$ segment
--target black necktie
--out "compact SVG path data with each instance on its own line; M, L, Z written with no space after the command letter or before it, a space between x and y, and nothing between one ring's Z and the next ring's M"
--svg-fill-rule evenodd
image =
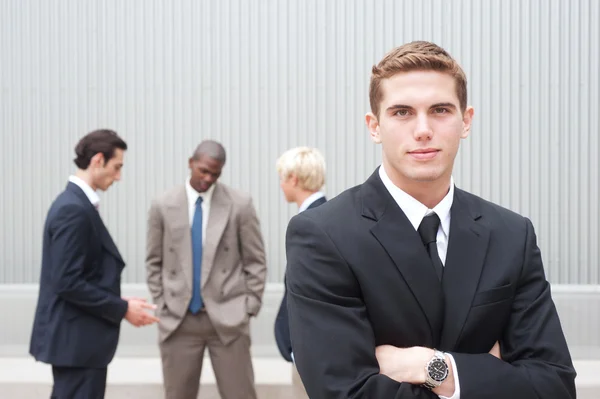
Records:
M434 268L439 279L442 280L443 272L443 265L438 253L436 241L437 232L440 224L440 220L437 214L431 213L423 218L420 225L419 224L418 232L421 237L422 241L426 248Z

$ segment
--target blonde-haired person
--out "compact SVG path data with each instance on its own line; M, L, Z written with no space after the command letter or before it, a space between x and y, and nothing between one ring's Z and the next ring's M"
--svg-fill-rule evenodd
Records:
M284 152L277 161L276 166L280 181L281 188L288 203L296 203L298 207L298 213L318 207L326 202L325 194L321 190L325 183L326 164L323 156L317 149L308 147L295 147ZM281 354L286 361L293 362L293 355L289 331L287 309L287 299L285 291L275 322L275 338ZM296 395L301 397L304 393L299 378L294 368L294 385L302 391Z
M291 218L286 237L287 264L286 277L289 324L297 368L310 398L407 398L575 399L575 371L545 275L531 220L455 187L451 173L461 140L468 137L474 112L467 102L467 80L461 67L442 47L423 41L409 43L392 50L372 69L370 88L371 111L365 117L372 141L382 147L382 163L367 181L342 193L322 207Z
M297 204L300 212L307 209L309 205L318 199L325 197L321 190L325 183L325 161L323 156L317 149L308 147L297 147L288 150L281 155L277 161L277 169L280 179L280 185L287 201L288 202Z

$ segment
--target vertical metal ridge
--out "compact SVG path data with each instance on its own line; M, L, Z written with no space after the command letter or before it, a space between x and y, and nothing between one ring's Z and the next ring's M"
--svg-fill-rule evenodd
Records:
M275 160L285 150L298 144L318 147L327 160L326 192L330 198L367 178L381 161L381 147L370 142L363 115L369 111L368 90L370 69L391 47L413 40L432 40L445 47L464 67L468 80L469 102L476 108L471 137L463 140L454 173L458 186L531 218L535 226L548 278L555 284L600 284L597 262L600 223L598 114L600 93L599 73L600 5L591 0L509 2L388 0L305 2L262 0L253 5L239 0L166 2L155 0L81 2L77 1L7 0L0 3L0 133L9 150L0 161L5 170L18 169L4 176L9 190L0 197L0 214L4 227L0 248L3 264L0 283L32 283L39 278L43 221L50 203L65 186L68 175L74 171L73 149L80 136L97 127L115 128L129 144L122 181L102 195L102 215L127 261L125 282L144 282L146 214L151 200L166 189L185 180L188 156L203 138L215 138L225 144L229 157L222 180L252 195L261 220L269 264L269 281L281 281L285 268L284 237L288 221L298 207L284 202L275 171Z

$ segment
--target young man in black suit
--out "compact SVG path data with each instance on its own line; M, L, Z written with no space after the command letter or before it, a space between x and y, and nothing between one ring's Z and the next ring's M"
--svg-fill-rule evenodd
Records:
M100 200L96 190L106 191L114 182L120 180L127 145L115 132L108 130L97 130L83 137L75 148L77 173L70 177L66 188L51 205L44 227L43 250L39 295L30 345L30 353L39 361L52 365L54 384L51 398L60 399L83 398L89 399L103 398L106 384L107 366L113 358L117 346L121 320L124 318L137 327L158 321L144 310L155 307L138 298L120 298L120 276L125 264L98 212Z
M391 50L372 71L370 86L371 111L365 118L373 142L382 145L382 164L365 183L347 191L308 214L296 215L289 224L287 235L287 285L291 340L299 373L311 398L343 398L562 399L575 398L575 372L545 276L532 222L525 218L453 186L452 171L460 140L469 135L474 108L467 106L467 86L464 72L445 50L429 42L413 42Z
M276 165L280 180L280 186L287 202L297 204L299 213L318 207L326 202L325 194L321 190L325 183L326 167L324 157L317 149L306 147L297 147L285 151L279 158ZM290 337L287 307L287 294L284 290L284 295L275 322L275 337L278 348L283 358L289 362L293 362L293 352ZM293 382L297 391L296 396L303 397L305 393L300 380L294 367L293 374Z

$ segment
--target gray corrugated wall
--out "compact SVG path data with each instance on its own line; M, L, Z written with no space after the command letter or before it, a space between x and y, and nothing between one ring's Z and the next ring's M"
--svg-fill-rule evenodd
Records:
M2 189L0 196L0 283L30 283L38 281L42 226L47 208L73 170L73 148L79 136L98 127L115 128L129 143L123 180L102 196L102 214L128 263L125 281L144 282L145 215L152 196L185 179L187 157L202 138L215 138L225 143L230 157L222 181L252 193L258 209L268 251L269 281L281 282L286 258L283 249L285 228L296 207L283 203L274 166L278 154L294 145L312 145L324 151L328 162L328 196L364 180L380 162L379 148L370 143L362 117L368 109L367 90L370 67L394 46L415 39L433 40L447 48L463 65L469 78L469 95L476 112L472 135L463 144L455 174L457 185L530 217L535 225L550 280L562 284L599 284L598 261L599 221L599 96L600 2L592 0L484 1L430 1L164 0L0 0L0 117Z

